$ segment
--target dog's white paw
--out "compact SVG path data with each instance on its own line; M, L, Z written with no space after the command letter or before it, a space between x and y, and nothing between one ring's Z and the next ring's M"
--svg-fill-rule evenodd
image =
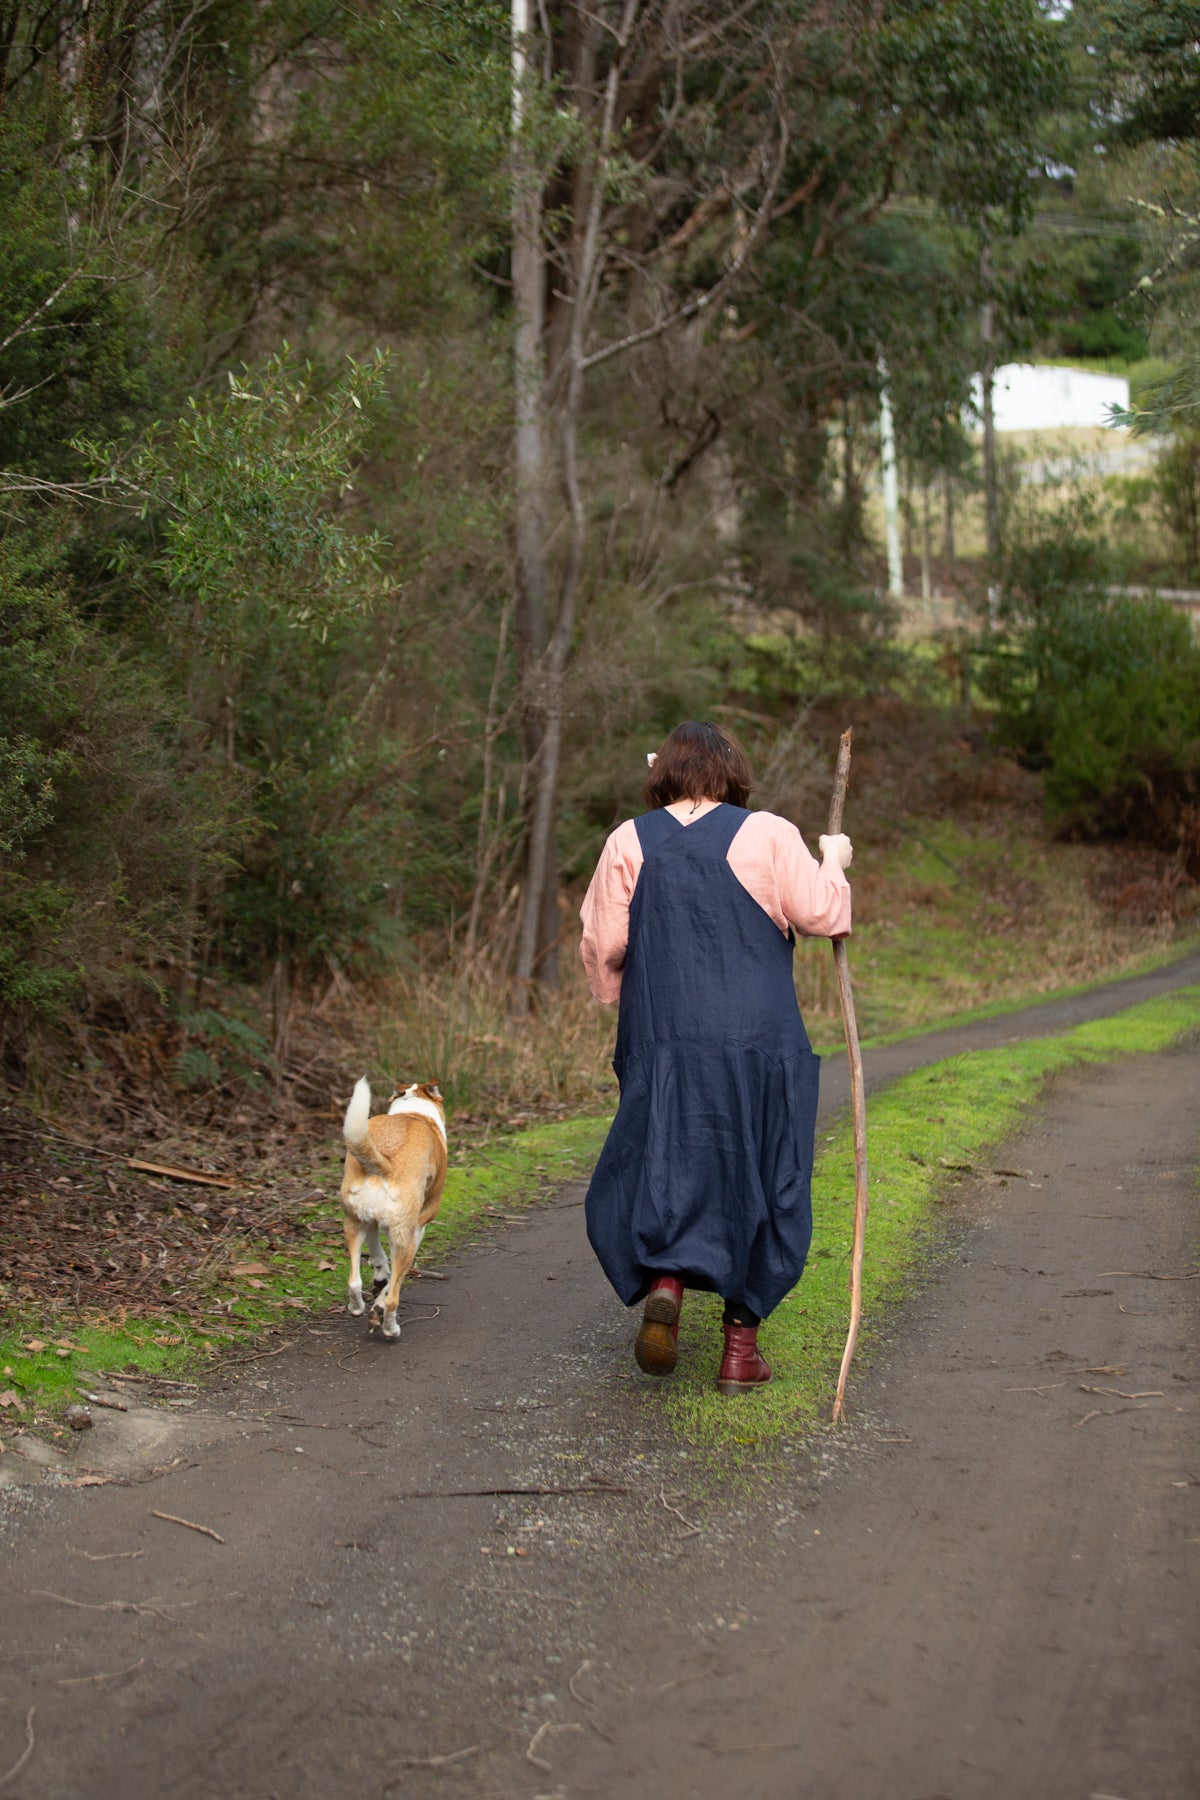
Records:
M348 1313L352 1316L357 1317L362 1315L366 1309L363 1299L361 1286L350 1288L347 1306Z
M382 1337L390 1341L396 1341L401 1335L401 1329L394 1314L389 1315L381 1302L377 1300L371 1311L369 1325L372 1330L378 1329Z

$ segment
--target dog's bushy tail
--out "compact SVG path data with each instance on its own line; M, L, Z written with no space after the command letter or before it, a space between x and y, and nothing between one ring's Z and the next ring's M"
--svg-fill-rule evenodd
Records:
M382 1156L370 1139L369 1128L371 1092L369 1081L364 1077L357 1082L345 1115L343 1133L347 1148L367 1171L386 1176L390 1166L389 1161Z

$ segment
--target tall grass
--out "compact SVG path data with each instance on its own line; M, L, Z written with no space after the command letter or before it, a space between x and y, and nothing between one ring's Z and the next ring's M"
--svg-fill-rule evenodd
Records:
M450 1111L461 1119L516 1125L531 1119L609 1111L616 1101L616 1083L611 1069L616 1013L593 1002L581 969L569 955L558 991L536 994L529 1013L514 1015L510 1006L511 985L503 975L487 968L419 971L397 982L386 1018L378 1026L372 1048L378 1067L390 1079L441 1081Z

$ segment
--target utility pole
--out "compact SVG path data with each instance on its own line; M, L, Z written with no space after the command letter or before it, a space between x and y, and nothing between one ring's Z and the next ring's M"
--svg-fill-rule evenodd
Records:
M990 248L985 239L980 256L980 275L983 298L980 311L980 335L981 347L980 370L987 557L994 570L1001 551L1000 514L996 455L993 389L995 366L995 317L991 286L991 269Z
M889 371L885 360L881 357L877 364L880 381L880 422L881 456L888 576L888 594L893 601L900 603L904 596L903 566L900 536L898 479L896 466L894 424L889 388Z

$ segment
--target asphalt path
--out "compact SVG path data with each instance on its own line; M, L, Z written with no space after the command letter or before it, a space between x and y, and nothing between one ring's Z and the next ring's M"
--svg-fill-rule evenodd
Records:
M7 1800L141 1800L142 1795L303 1800L339 1795L722 1796L733 1791L842 1800L1191 1800L1200 1792L1200 1616L1194 1589L1199 1528L1196 1175L1200 1050L1195 1046L1057 1078L1032 1125L995 1160L1020 1172L964 1185L948 1212L944 1253L873 1368L853 1383L853 1423L813 1434L768 1469L754 1468L753 1398L747 1400L744 1480L729 1488L660 1425L661 1388L631 1368L631 1319L606 1289L584 1240L578 1186L412 1287L401 1344L380 1345L344 1314L298 1315L284 1346L151 1406L113 1382L128 1412L105 1411L68 1459L28 1442L0 1459L0 1788ZM1167 971L869 1054L871 1086L945 1055L1055 1031L1200 978L1198 956ZM822 1104L838 1103L835 1063Z

